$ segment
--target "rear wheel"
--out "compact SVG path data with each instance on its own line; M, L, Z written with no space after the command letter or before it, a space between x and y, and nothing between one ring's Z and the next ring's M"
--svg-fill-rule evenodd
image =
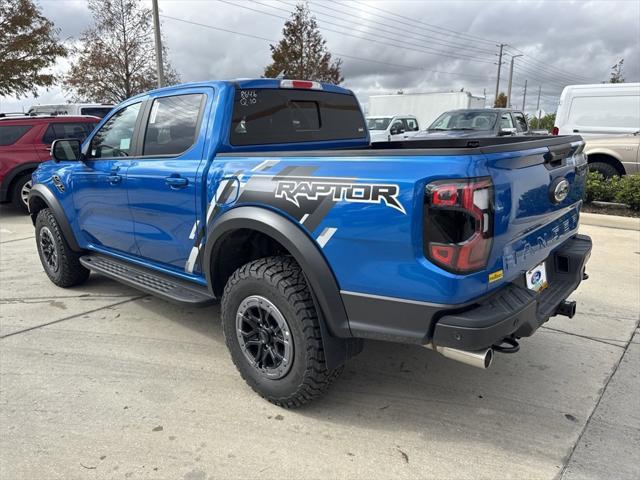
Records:
M599 173L606 179L611 178L615 176L620 176L619 171L612 165L608 163L602 162L593 162L589 164L589 171Z
M32 185L31 174L20 176L13 184L11 195L11 200L15 207L19 209L25 213L28 213L28 199L29 195Z
M71 250L63 236L57 221L52 212L48 208L39 211L36 220L36 237L37 247L40 259L46 273L52 282L58 286L66 288L81 284L86 281L90 273L79 261L80 256Z
M259 395L277 405L288 408L300 406L321 395L343 369L328 370L326 366L318 317L312 300L310 291L301 269L293 259L288 257L267 257L246 264L237 270L227 282L222 299L222 320L225 339L233 361L243 378Z

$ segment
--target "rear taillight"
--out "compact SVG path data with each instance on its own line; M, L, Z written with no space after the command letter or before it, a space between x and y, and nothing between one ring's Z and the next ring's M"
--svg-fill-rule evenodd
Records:
M490 178L477 178L460 180L446 180L434 182L427 185L425 191L424 253L427 258L441 267L455 273L468 273L485 268L490 254L493 231L493 188Z
M551 133L553 136L557 136L559 133L559 128L556 126L554 126Z

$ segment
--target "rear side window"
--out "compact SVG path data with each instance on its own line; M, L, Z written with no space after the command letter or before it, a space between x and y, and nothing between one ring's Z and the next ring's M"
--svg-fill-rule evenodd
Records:
M51 123L47 129L43 137L42 142L46 144L50 144L57 139L71 139L69 138L84 140L94 127L94 124L86 123Z
M143 155L177 155L183 153L194 144L197 133L197 129L200 112L204 96L203 94L189 94L158 98L153 101L144 140Z
M516 124L518 131L522 132L526 132L528 129L527 122L523 114L519 113L514 113L513 116L516 122Z
M10 145L14 143L19 139L28 131L33 127L30 125L7 125L3 126L0 126L0 146L5 146Z
M406 131L417 131L419 130L418 125L416 120L411 118L407 118L406 120L405 118L406 127Z
M612 96L574 97L571 103L568 122L577 126L600 127L639 128L640 124L640 95L623 95L619 96Z
M79 114L84 115L93 116L101 118L105 116L111 111L111 107L82 107Z
M363 117L355 97L350 95L318 91L286 89L254 89L252 90L236 90L230 138L230 144L238 146L283 143L290 143L339 140L365 138L366 130Z

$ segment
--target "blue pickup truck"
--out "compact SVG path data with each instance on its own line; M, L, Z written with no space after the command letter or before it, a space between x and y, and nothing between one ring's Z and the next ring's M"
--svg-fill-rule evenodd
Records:
M185 84L157 90L131 98L112 110L83 143L69 138L52 144L53 161L42 164L34 174L29 206L36 231L37 248L46 274L59 287L72 287L88 280L90 270L175 302L203 306L220 299L224 335L233 360L244 380L265 399L285 407L300 406L324 392L349 358L360 352L365 338L420 345L478 368L488 368L495 352L515 353L520 338L529 336L552 315L574 316L575 303L566 299L586 276L585 265L591 252L591 239L577 233L587 168L581 137L515 137L411 141L371 146L359 103L350 90L310 81L260 79Z

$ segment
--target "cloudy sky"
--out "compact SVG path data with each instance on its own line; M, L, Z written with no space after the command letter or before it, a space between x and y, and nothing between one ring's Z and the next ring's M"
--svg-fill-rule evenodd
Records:
M545 1L309 0L309 4L332 53L343 60L344 85L354 90L365 106L370 95L385 93L450 91L464 89L481 96L486 89L487 105L493 101L497 73L498 43L505 44L500 90L506 92L511 55L524 54L515 61L512 105L522 107L524 80L528 82L526 111L535 111L538 88L541 87L541 108L552 113L564 84L597 83L607 79L612 65L623 57L625 81L640 81L640 0ZM270 59L269 40L277 41L295 0L159 0L163 33L171 60L184 81L260 76ZM85 0L38 0L44 13L61 29L61 37L70 43L92 22ZM37 103L58 103L66 100L63 90L55 88L40 93L39 98L2 98L0 104L1 111L17 111ZM68 64L61 60L55 71L64 72Z

